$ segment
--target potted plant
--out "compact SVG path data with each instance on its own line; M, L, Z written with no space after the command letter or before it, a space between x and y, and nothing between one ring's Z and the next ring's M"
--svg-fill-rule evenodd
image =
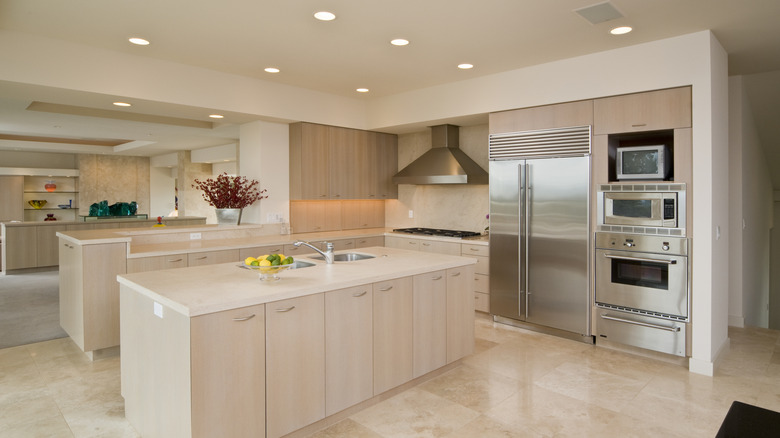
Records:
M230 176L226 173L222 173L214 179L210 178L203 181L195 179L192 187L201 190L203 198L208 204L216 208L217 220L218 224L240 224L242 209L268 196L263 194L268 190L259 190L257 180L250 180L242 176Z

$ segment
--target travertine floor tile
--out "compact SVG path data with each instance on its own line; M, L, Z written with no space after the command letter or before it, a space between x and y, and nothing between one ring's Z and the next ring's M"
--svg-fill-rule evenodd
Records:
M522 384L518 381L493 372L483 370L464 365L450 371L419 386L419 388L479 412L483 412L497 405L518 392L521 388Z
M342 438L346 437L355 438L382 438L382 436L351 419L347 418L331 426L312 435L311 438Z

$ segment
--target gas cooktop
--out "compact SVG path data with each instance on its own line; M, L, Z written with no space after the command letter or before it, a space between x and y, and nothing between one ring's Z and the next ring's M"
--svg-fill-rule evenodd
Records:
M399 229L393 229L394 232L398 232L411 234L435 236L451 237L460 238L478 236L481 234L477 232L467 231L451 230L428 228L403 228Z

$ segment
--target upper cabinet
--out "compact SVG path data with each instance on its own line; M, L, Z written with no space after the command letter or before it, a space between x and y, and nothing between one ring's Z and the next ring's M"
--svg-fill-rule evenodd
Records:
M663 130L691 127L692 114L691 87L676 88L597 99L594 102L594 135Z
M517 132L564 127L593 125L593 101L588 100L520 109L493 113L489 114L489 134Z
M290 192L292 200L365 199L391 199L397 197L397 187L392 182L392 176L397 172L397 139L395 135L307 123L290 124Z

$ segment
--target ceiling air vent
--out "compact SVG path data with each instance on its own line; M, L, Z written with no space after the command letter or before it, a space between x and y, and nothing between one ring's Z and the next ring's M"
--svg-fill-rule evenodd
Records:
M574 10L578 14L594 25L597 24L623 17L623 16L609 1Z

